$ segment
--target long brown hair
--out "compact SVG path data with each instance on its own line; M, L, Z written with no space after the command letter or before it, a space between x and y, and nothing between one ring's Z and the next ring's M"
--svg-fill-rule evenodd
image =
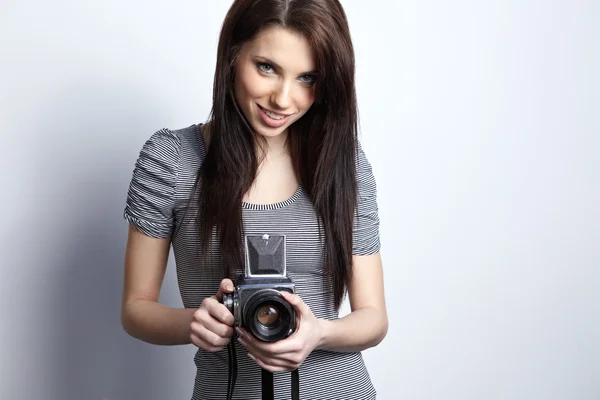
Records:
M225 276L229 276L234 269L243 265L242 239L243 235L242 199L253 183L259 162L255 150L256 137L235 101L233 81L236 61L243 44L251 40L264 28L274 26L284 27L304 36L312 46L319 75L316 84L315 102L305 115L290 128L288 143L296 174L301 184L312 200L325 238L325 277L331 279L336 309L340 306L352 274L353 218L356 206L357 194L355 163L357 140L357 109L354 79L355 67L354 52L346 16L338 0L235 0L224 21L219 40L213 91L213 106L211 111L210 144L198 177L203 187L198 193L198 226L203 255L207 254L213 233L218 235Z

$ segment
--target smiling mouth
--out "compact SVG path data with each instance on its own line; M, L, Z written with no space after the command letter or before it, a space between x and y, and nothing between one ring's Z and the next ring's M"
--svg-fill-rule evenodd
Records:
M257 104L258 111L259 117L266 126L270 128L276 128L274 129L280 128L287 124L290 119L294 114L282 114L274 112L263 107Z
M277 113L268 109L265 108L257 104L260 109L265 112L266 115L275 120L282 120L294 114L285 114Z

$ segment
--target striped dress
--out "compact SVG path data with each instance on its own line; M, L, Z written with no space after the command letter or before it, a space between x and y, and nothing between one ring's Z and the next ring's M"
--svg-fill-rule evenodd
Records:
M179 130L162 129L152 134L143 145L134 168L124 210L124 217L132 226L148 236L159 238L171 238L179 288L183 304L187 308L198 308L203 299L215 294L222 278L217 241L213 238L214 255L208 265L199 266L199 244L196 225L194 197L196 174L205 157L205 149L201 134L202 124L196 124ZM289 199L275 204L262 205L242 203L242 214L245 233L253 235L282 234L287 235L287 273L296 285L297 293L310 308L317 318L338 319L338 311L334 308L331 286L323 281L323 244L320 239L316 213L308 196L301 186ZM360 352L333 352L316 350L308 356L299 369L300 381L300 398L307 400L369 400L377 397ZM377 253L380 247L376 186L371 167L359 143L357 155L357 177L359 194L358 211L354 226L353 253L362 255ZM194 358L197 371L191 400L218 400L226 398L228 371L227 348L214 354L198 348ZM237 342L238 377L233 399L246 400L261 399L261 370L247 355L245 349ZM291 399L290 373L274 373L275 399Z

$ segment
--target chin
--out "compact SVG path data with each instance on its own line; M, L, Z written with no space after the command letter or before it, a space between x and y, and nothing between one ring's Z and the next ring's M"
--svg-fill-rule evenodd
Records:
M288 127L286 126L287 127L283 127L275 129L266 129L262 127L254 130L260 135L268 138L280 136L282 134L287 131Z
M293 123L292 122L281 127L275 128L270 128L263 125L261 121L257 121L252 124L252 127L257 134L266 138L271 138L279 136L285 133Z

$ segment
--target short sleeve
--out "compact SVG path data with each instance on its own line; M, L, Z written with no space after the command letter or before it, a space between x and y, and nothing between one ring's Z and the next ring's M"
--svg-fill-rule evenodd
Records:
M124 217L134 228L151 237L160 238L171 237L174 226L174 203L179 166L180 140L173 132L167 129L163 129L156 132L144 143L134 167L133 174L129 187L124 212Z
M356 174L358 194L357 203L357 209L354 217L353 238L353 255L365 255L377 253L380 249L379 222L377 198L377 188L376 181L373 174L372 167L365 154L360 143L358 141L356 163Z

